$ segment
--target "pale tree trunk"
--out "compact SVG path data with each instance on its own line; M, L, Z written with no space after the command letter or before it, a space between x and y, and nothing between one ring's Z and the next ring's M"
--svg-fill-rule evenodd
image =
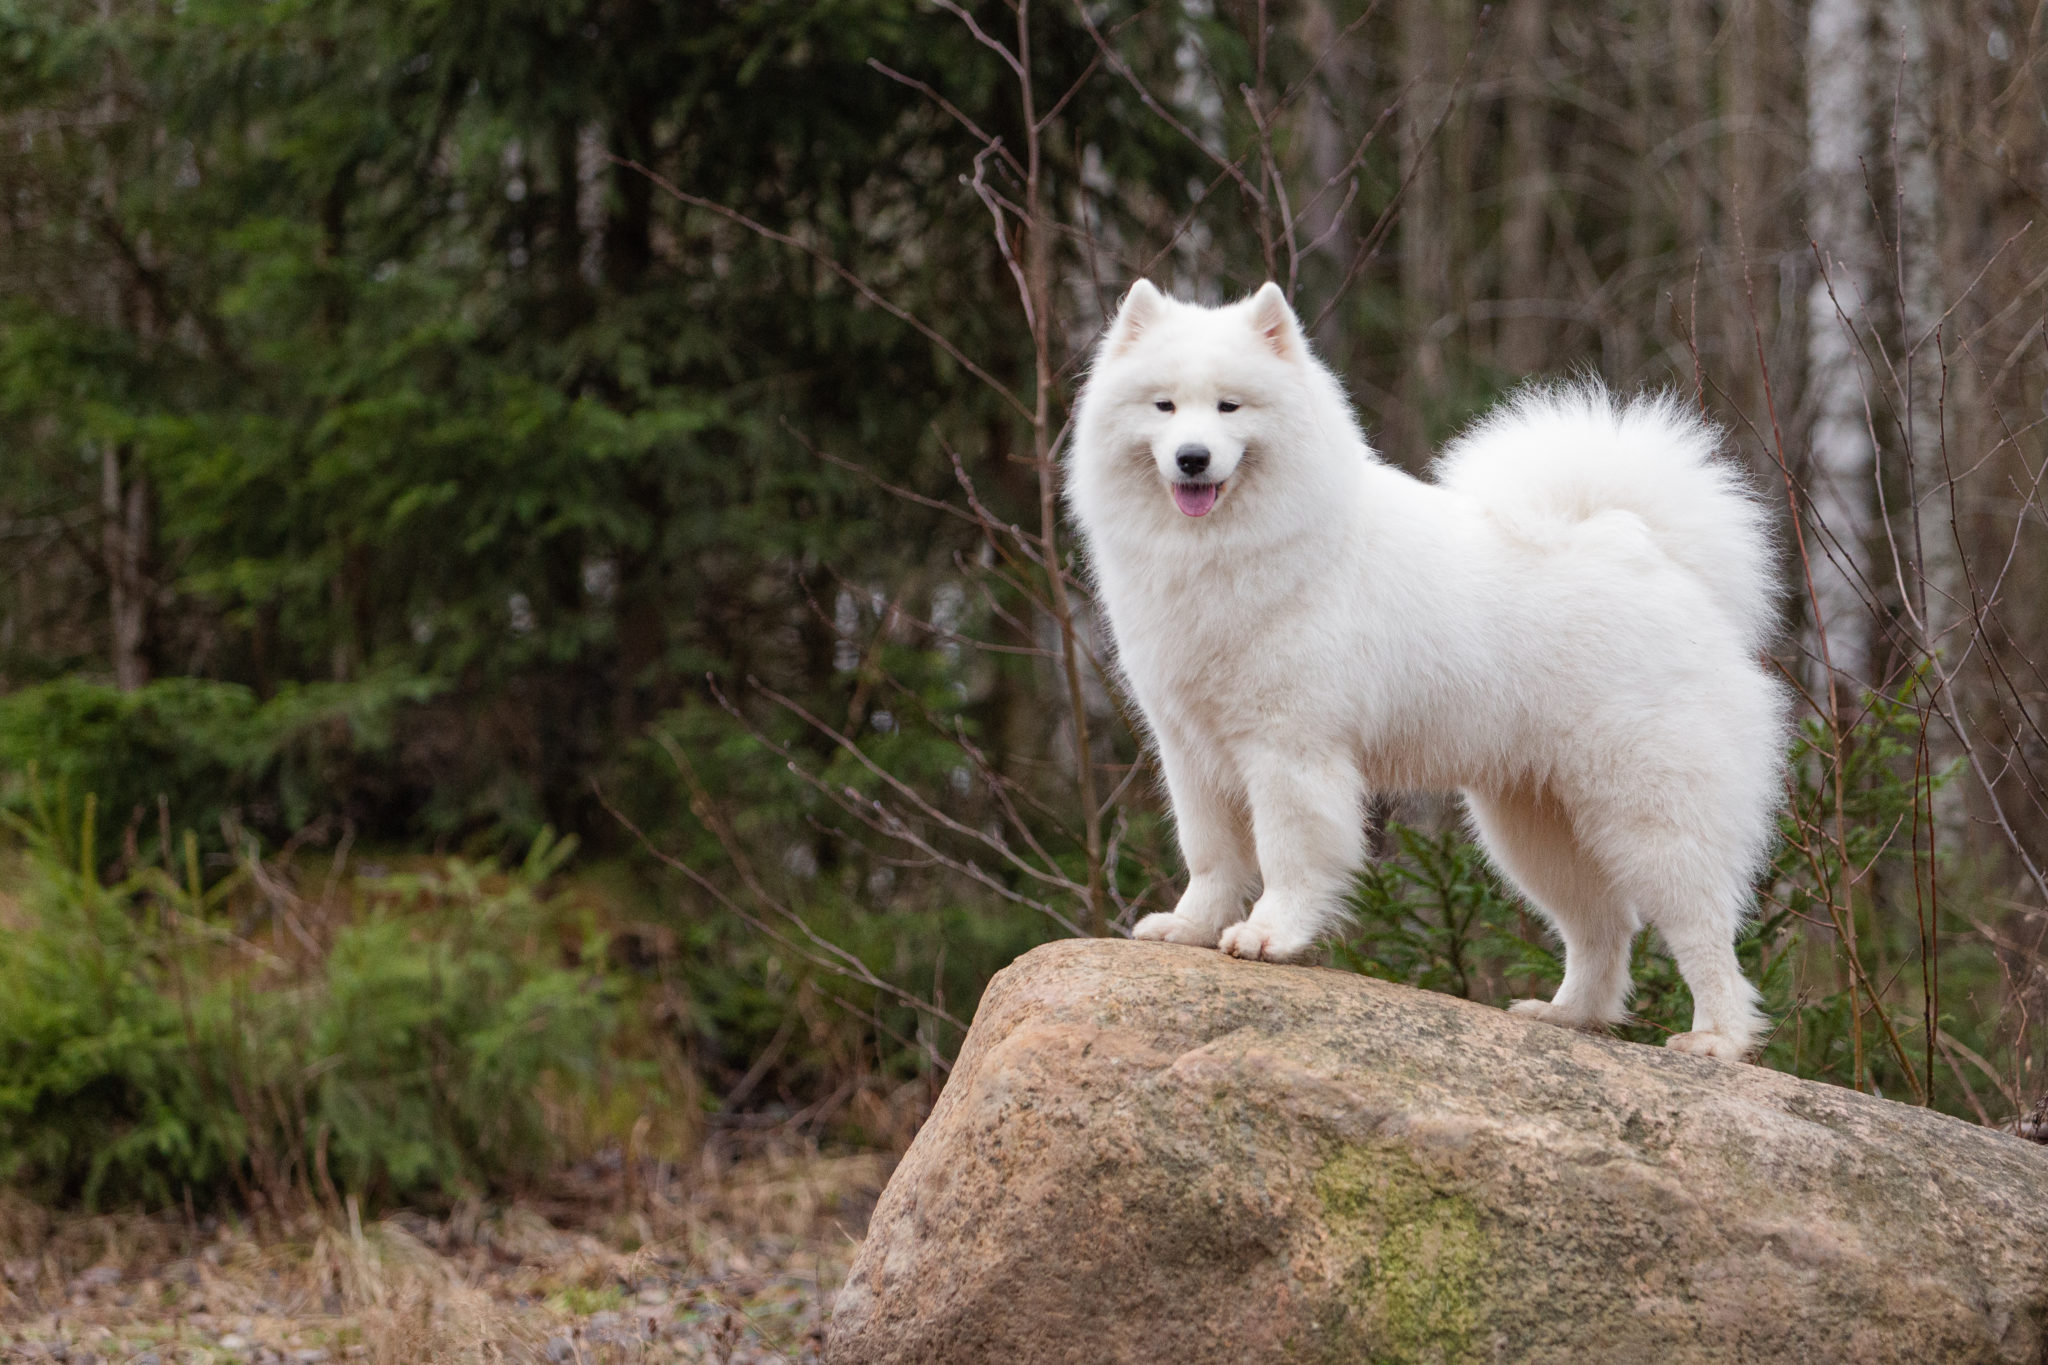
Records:
M1897 74L1893 126L1897 211L1897 280L1906 405L1903 423L1915 499L1912 533L1919 580L1910 589L1928 651L1956 648L1951 636L1963 613L1964 591L1953 515L1954 505L1942 448L1940 338L1934 333L1941 314L1936 212L1939 195L1939 173L1932 144L1934 84L1926 19L1914 0L1891 0L1887 7L1888 68Z
M1515 376L1540 371L1558 358L1548 354L1548 340L1556 334L1555 322L1540 311L1549 291L1543 248L1550 175L1547 128L1549 23L1549 0L1512 0L1507 10L1505 39L1510 57L1510 85L1506 121L1507 203L1501 241L1501 297L1507 309L1498 330L1497 361Z
M1444 377L1441 324L1449 304L1447 282L1449 264L1445 249L1444 181L1441 153L1434 136L1447 97L1445 29L1439 0L1404 0L1398 12L1397 58L1402 102L1398 117L1400 168L1406 187L1401 199L1399 228L1400 260L1399 278L1408 351L1403 368L1398 417L1388 434L1394 459L1420 460L1425 454L1426 412Z
M1814 529L1807 539L1813 601L1804 644L1808 685L1817 705L1850 710L1870 679L1872 620L1867 594L1876 469L1856 340L1874 285L1876 250L1864 167L1873 129L1871 90L1873 48L1868 0L1813 0L1807 37L1808 231L1819 252L1821 268L1809 292L1807 314L1808 387L1811 410L1808 514Z
M146 476L130 467L123 448L109 443L101 449L103 566L109 585L110 654L117 687L124 692L135 692L150 681L147 653L150 595L147 568L147 549L149 541L149 490Z
M1897 280L1906 408L1902 421L1913 500L1911 535L1917 581L1909 586L1911 610L1945 696L1935 704L1957 721L1967 712L1958 663L1968 644L1971 618L1960 544L1960 505L1943 417L1941 245L1937 223L1941 174L1934 145L1936 76L1926 15L1914 0L1891 0L1887 6L1887 38L1896 76L1893 132L1897 211ZM1952 781L1934 790L1933 813L1936 836L1951 847L1967 833L1966 786ZM1932 725L1926 734L1930 765L1937 771L1949 768L1962 754L1954 726Z
M1484 363L1489 336L1468 331L1466 324L1479 284L1474 270L1482 257L1476 246L1478 232L1473 213L1478 138L1467 90L1463 89L1467 59L1474 40L1473 23L1478 6L1450 2L1439 7L1440 107L1443 113L1439 162L1442 168L1443 303L1438 336L1459 335L1465 354Z
M1672 0L1669 13L1674 102L1679 142L1676 157L1678 168L1677 240L1680 266L1689 289L1691 276L1708 241L1711 223L1711 199L1701 161L1711 133L1707 123L1711 69L1707 60L1709 40L1702 0Z
M1308 178L1296 193L1301 205L1298 235L1305 242L1321 244L1315 250L1331 272L1341 276L1347 267L1352 241L1342 230L1339 216L1350 212L1344 186L1351 143L1331 103L1332 94L1365 88L1368 79L1349 59L1349 51L1333 51L1341 31L1329 0L1311 0L1301 11L1300 34L1303 51L1326 55L1317 86L1305 93L1298 106L1302 138L1307 148ZM1343 345L1350 331L1341 310L1331 310L1313 338L1321 356L1342 371L1349 361Z
M1647 24L1631 35L1625 51L1628 55L1629 138L1633 144L1626 181L1629 208L1625 233L1626 258L1618 277L1630 286L1618 299L1625 314L1641 319L1630 324L1604 328L1603 349L1609 372L1631 389L1643 383L1642 369L1654 346L1654 331L1647 321L1661 309L1671 284L1669 269L1655 259L1662 251L1668 217L1663 177L1657 173L1651 158L1668 135L1669 89L1658 79L1660 34Z
M1766 225L1761 207L1767 202L1767 164L1763 125L1768 116L1765 74L1770 64L1765 0L1729 0L1721 43L1721 80L1726 136L1722 139L1723 163L1721 178L1726 195L1721 237L1727 287L1717 310L1723 319L1722 354L1725 360L1726 390L1735 408L1752 418L1760 431L1769 429L1762 408L1762 385L1757 363L1756 333L1749 309L1753 281L1762 276L1761 296L1755 298L1758 323L1766 323L1772 295L1769 262L1756 250Z

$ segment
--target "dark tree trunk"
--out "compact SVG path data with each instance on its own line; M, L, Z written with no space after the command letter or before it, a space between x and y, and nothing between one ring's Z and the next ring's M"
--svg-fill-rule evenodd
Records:
M149 483L126 447L107 445L101 451L103 564L109 587L110 657L117 687L131 693L149 683L152 671L148 654L151 624L148 555L151 527Z

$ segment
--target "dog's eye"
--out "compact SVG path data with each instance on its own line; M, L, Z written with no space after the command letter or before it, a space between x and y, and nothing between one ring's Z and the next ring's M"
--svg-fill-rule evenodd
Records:
M1235 401L1227 400L1223 400L1218 403L1218 411L1226 414L1235 412L1240 408L1241 404Z
M1175 404L1169 400L1157 400L1155 404L1156 409L1164 413L1173 413L1175 410Z

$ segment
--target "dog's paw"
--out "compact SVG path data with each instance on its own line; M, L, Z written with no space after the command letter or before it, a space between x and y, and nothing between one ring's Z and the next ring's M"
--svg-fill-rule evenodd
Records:
M1751 1049L1748 1043L1725 1034L1711 1031L1691 1031L1672 1035L1665 1041L1665 1046L1679 1052L1731 1062L1743 1062Z
M1508 1007L1509 1012L1562 1027L1591 1032L1603 1032L1609 1025L1608 1021L1588 1017L1575 1011L1542 999L1520 999L1512 1002Z
M1216 947L1218 939L1217 934L1173 913L1153 913L1140 920L1131 932L1134 939L1159 941L1203 947Z
M1275 962L1296 962L1304 960L1314 953L1316 945L1313 939L1277 932L1269 925L1259 923L1255 917L1224 929L1217 946L1225 953L1242 959Z

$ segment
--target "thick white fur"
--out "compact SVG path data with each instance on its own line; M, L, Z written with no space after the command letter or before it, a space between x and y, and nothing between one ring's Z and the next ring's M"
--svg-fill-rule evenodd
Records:
M1176 909L1139 922L1136 936L1211 946L1244 958L1299 959L1342 920L1345 893L1362 859L1368 790L1459 790L1492 861L1554 925L1566 948L1565 978L1554 999L1515 1007L1560 1024L1598 1029L1626 1017L1632 936L1653 924L1674 955L1696 1002L1693 1029L1669 1041L1688 1052L1736 1060L1752 1047L1761 1021L1732 947L1773 834L1786 720L1783 694L1759 661L1775 616L1771 544L1763 513L1734 467L1716 458L1717 434L1673 399L1618 402L1594 384L1524 391L1449 446L1428 483L1382 463L1365 443L1337 380L1314 358L1284 297L1270 284L1248 301L1215 310L1171 300L1141 280L1102 342L1078 412L1066 486L1114 634L1119 665L1156 743L1191 879ZM1201 445L1222 495L1206 517L1175 507L1176 453Z

